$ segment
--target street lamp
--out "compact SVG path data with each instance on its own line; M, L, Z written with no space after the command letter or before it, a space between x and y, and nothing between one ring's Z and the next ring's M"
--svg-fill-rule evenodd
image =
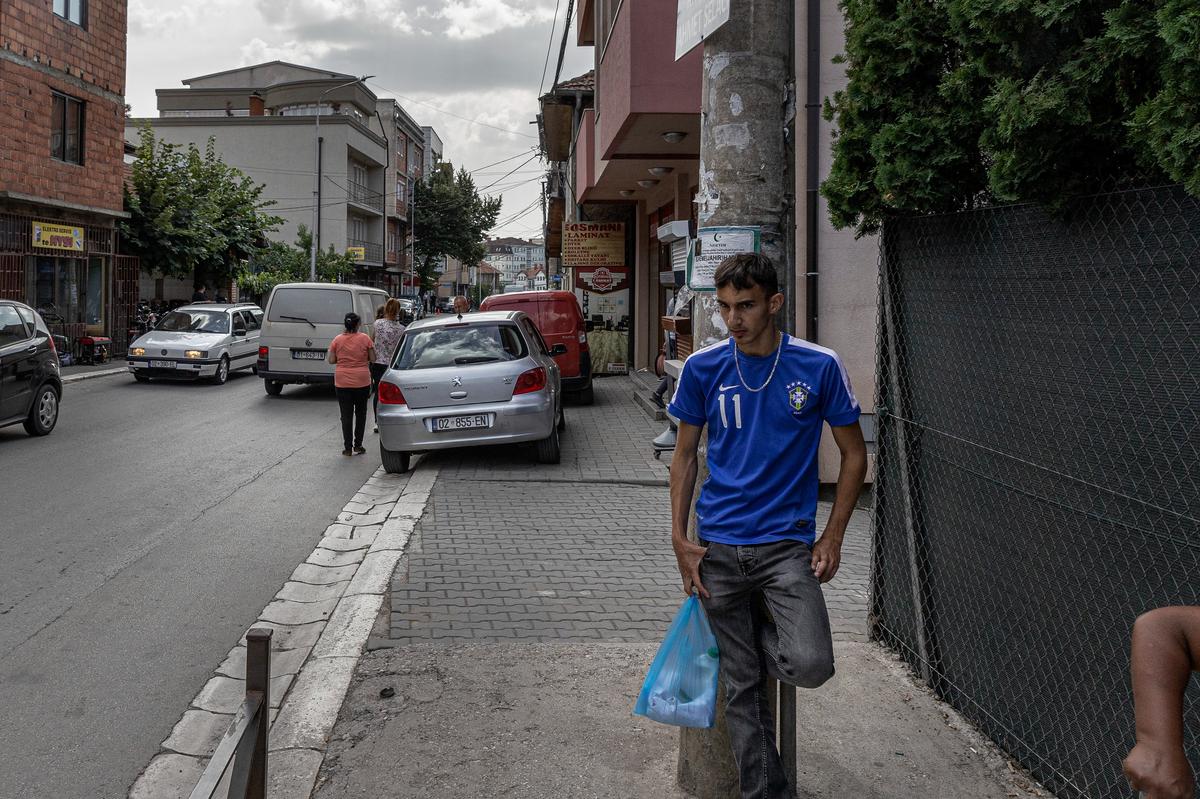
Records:
M322 160L321 159L321 141L319 133L319 124L321 113L321 108L325 95L332 91L362 82L376 76L366 75L359 78L328 88L320 94L316 105L315 144L315 170L313 227L311 231L310 264L310 282L316 282L316 272L317 250L319 243L317 236L320 222L320 189Z

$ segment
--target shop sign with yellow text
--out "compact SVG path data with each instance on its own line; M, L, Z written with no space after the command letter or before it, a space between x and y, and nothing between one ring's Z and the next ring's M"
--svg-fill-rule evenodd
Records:
M83 227L68 226L38 221L32 221L32 234L33 246L42 248L80 252L84 251L85 232Z

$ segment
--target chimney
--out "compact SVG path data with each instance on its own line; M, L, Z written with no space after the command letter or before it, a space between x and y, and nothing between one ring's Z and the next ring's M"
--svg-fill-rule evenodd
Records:
M265 103L263 97L257 92L253 92L249 98L249 116L265 116Z

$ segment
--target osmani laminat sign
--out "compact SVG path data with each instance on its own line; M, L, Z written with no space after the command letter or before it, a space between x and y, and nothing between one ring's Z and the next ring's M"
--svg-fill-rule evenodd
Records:
M575 292L586 320L592 323L587 335L594 373L624 373L628 372L630 313L630 294L631 272L626 262L626 231L624 223L608 222L583 222L564 224L562 265L573 268L575 276Z

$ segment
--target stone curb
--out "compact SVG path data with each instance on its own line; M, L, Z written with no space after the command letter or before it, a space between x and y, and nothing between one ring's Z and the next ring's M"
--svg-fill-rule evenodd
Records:
M128 367L122 367L113 369L69 375L60 378L64 384L77 381L128 373Z
M269 794L300 798L311 795L331 733L396 568L425 509L438 475L437 466L408 472L407 481L377 470L330 524L307 560L298 566L253 626L273 629L272 698L273 715L270 728ZM195 698L131 788L128 797L188 797L242 699L244 679L230 674L245 666L244 635Z

